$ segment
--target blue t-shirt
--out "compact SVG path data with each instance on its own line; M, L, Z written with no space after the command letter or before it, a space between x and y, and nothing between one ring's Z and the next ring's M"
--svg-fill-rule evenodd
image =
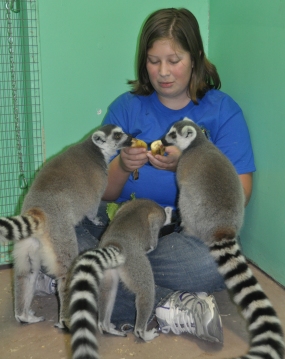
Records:
M210 139L232 162L238 174L242 174L255 171L254 158L248 129L241 109L231 97L218 90L209 90L196 106L192 101L182 109L174 110L165 107L158 99L156 92L148 96L138 96L128 92L121 95L111 104L104 120L104 124L114 124L119 126L126 132L139 139L143 140L148 144L161 138L175 122L188 117L206 130ZM128 201L133 192L137 198L149 198L164 206L176 206L178 190L176 180L176 173L157 169L148 163L139 169L139 179L134 181L132 173L127 181L117 202Z

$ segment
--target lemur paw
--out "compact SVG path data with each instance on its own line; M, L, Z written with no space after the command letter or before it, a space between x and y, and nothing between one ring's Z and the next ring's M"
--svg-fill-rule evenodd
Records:
M166 216L166 219L164 225L170 224L171 223L172 215L173 208L169 206L168 206L164 208Z
M141 330L135 329L134 332L135 336L144 340L145 341L150 341L154 339L155 337L159 336L159 332L158 334L157 329L154 328L148 331L140 329Z
M43 316L39 317L36 316L30 313L27 315L15 315L15 318L19 323L24 324L31 324L43 321L46 319Z
M115 325L111 323L110 323L107 325L103 323L99 323L98 326L98 328L101 334L106 333L115 335L120 336L126 337L127 335L123 332L115 329Z

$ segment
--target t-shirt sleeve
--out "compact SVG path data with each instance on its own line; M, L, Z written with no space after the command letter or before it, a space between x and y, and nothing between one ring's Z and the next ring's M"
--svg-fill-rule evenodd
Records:
M103 121L103 125L107 124L111 124L119 126L123 129L123 131L127 133L129 132L128 123L130 108L130 104L131 98L129 93L124 93L112 102L108 109L107 113Z
M238 174L242 174L256 171L254 162L254 158L249 131L243 114L241 109L235 101L231 97L227 96L221 101L219 112L219 130L212 140L215 145L229 158L235 167Z

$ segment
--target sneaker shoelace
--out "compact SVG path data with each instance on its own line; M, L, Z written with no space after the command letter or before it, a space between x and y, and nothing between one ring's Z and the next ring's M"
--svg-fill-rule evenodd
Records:
M184 298L181 300L180 305L176 305L173 303L170 304L169 317L170 325L162 329L162 332L168 332L169 328L176 334L180 334L184 332L187 332L191 334L196 334L196 327L192 312L191 311L195 303L196 299L193 295L189 295L190 298L188 300ZM182 293L181 297L184 295ZM190 309L187 305L191 307Z
M185 332L196 336L201 339L207 340L213 342L223 343L222 323L218 311L215 306L215 301L213 296L209 296L203 292L195 293L181 292L177 292L172 294L161 307L161 314L158 307L158 311L157 316L161 332L167 334L171 330L174 334L178 335Z

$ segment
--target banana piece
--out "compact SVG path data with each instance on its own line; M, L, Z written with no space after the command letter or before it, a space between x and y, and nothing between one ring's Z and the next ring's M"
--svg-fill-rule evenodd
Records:
M143 140L139 140L139 139L134 138L132 139L132 143L131 147L142 147L147 149L148 146L147 145ZM133 176L134 180L137 180L139 177L139 173L138 169L137 169L133 171Z
M156 154L163 155L164 155L165 151L165 148L162 143L161 140L157 140L153 142L152 142L150 146L152 155L155 156Z
M132 139L132 143L131 147L142 147L147 149L148 146L147 145L144 141L139 139L133 138Z

